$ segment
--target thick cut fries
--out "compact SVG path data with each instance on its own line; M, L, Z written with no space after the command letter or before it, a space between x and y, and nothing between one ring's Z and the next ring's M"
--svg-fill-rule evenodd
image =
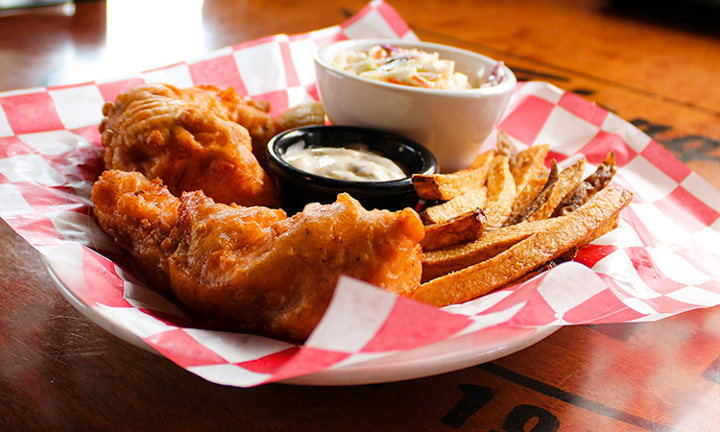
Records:
M428 208L419 213L424 224L432 224L441 223L468 212L472 211L477 208L485 208L487 200L487 188L483 186L478 189L471 190L449 201Z
M518 193L522 191L531 180L537 177L544 165L543 165L549 151L549 144L538 144L520 152L510 160L510 169L514 179Z
M510 226L522 222L531 214L547 201L548 198L554 188L558 178L559 172L555 161L553 158L547 177L544 181L540 180L533 188L527 191L523 190L514 203L512 211L509 217L505 221L504 226ZM536 194L534 189L539 189Z
M553 175L557 168L553 160L550 176L545 186L532 202L523 209L507 218L505 222L505 226L518 223L524 220L530 221L544 219L550 217L563 200L581 183L586 162L584 158L579 160L571 166L565 169L556 176Z
M469 242L473 242L480 237L484 230L486 225L486 219L484 213L479 209L474 210L461 215L441 223L429 225L425 225L425 236L420 243L423 251L431 251Z
M504 225L512 225L512 222L518 214L532 202L543 189L547 183L550 175L550 170L541 171L537 177L530 179L522 190L519 190L513 205L511 214L506 221ZM554 175L558 175L556 171Z
M287 130L305 126L318 125L325 125L325 114L322 102L312 102L301 103L289 109L276 118L276 119L282 130Z
M420 198L430 200L436 200L449 201L472 190L481 188L485 183L490 164L495 156L495 151L491 150L478 155L470 168L451 173L445 174L422 175L416 174L412 176L412 182Z
M487 230L475 241L437 250L429 250L423 249L422 263L423 267L422 277L424 282L449 273L489 259L499 254L538 231L545 229L556 221L551 219L530 222L524 222L510 226L492 230Z
M610 152L604 161L598 167L595 172L582 181L564 200L558 207L553 216L559 216L567 214L583 204L594 194L608 185L617 170L614 153Z
M493 150L488 150L476 156L473 162L470 167L470 169L489 169L490 164L496 155L496 152Z
M412 297L437 306L464 302L500 288L526 280L562 262L574 259L578 249L618 227L620 211L632 200L632 193L618 187L607 187L617 170L613 153L609 154L595 172L582 180L586 162L584 158L560 172L552 159L549 170L544 164L550 147L546 144L534 146L515 154L515 147L508 136L499 130L497 152L485 152L476 159L479 165L457 173L417 179L416 187L436 190L426 195L445 202L425 209L421 214L426 230L426 238L423 242L423 261L422 286ZM464 235L462 231L469 211L476 208L483 211L486 218L482 234L471 241L474 232ZM484 169L485 177L480 185L481 174L468 175L474 169Z
M617 216L609 220L587 236L580 244L580 246L585 246L604 235L616 229L619 225L619 214Z
M556 184L545 203L526 218L529 221L544 219L550 217L563 200L580 184L584 172L584 168L586 164L585 158L579 160L571 166L563 170L558 176L558 180Z
M504 286L510 286L528 281L536 276L541 273L551 269L564 262L572 261L576 256L579 250L579 247L575 246L559 257L540 267L530 272L515 280L511 281ZM501 290L504 287L500 287Z
M502 130L498 130L497 139L497 145L498 155L502 155L511 158L516 152L516 148L509 136Z
M566 216L554 218L550 226L532 235L492 258L461 270L426 282L414 293L413 298L439 307L464 302L478 297L501 287L554 260L582 242L604 225L618 216L621 210L630 203L632 196L630 192L618 187L608 186L590 198L588 202Z
M495 228L501 226L512 212L512 206L517 194L514 178L510 170L509 163L509 158L506 156L497 156L493 161L492 165L488 174L487 183L487 204L484 210L486 215L488 228Z

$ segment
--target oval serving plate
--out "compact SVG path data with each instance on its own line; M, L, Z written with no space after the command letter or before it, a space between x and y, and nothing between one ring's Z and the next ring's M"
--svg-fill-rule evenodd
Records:
M278 382L288 384L322 386L361 385L383 383L426 377L459 370L491 361L519 351L540 341L558 330L559 326L545 327L483 329L482 332L496 332L491 339L485 333L483 338L477 338L477 331L449 340L401 352L390 356L354 364L335 366L323 371L287 379ZM78 276L78 271L72 267L79 265L80 257L74 253L52 253L42 255L43 265L65 299L75 308L89 319L119 339L152 353L162 355L131 330L132 323L99 312L99 306L92 301L87 294L88 288L84 280Z

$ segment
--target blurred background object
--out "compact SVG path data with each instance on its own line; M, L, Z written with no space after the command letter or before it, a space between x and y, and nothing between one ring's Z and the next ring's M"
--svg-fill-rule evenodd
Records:
M28 87L31 80L42 86L63 85L128 75L139 71L152 69L198 57L208 51L203 24L203 0L104 0L65 1L37 0L25 0L24 7L20 6L20 0L0 0L0 63L13 66L4 71L11 82L0 91ZM37 32L40 27L46 31Z
M60 0L0 0L0 9L24 8L31 7L53 5L71 3L74 1Z

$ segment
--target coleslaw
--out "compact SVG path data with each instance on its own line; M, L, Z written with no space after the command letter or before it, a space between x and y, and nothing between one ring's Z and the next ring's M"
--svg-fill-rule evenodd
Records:
M340 51L334 61L333 66L343 71L374 80L396 84L433 89L459 90L472 88L467 75L455 71L455 61L439 59L439 53L429 53L416 49L406 49L387 44L373 46L366 52ZM498 62L487 80L479 87L485 87L498 84L502 79L502 62Z

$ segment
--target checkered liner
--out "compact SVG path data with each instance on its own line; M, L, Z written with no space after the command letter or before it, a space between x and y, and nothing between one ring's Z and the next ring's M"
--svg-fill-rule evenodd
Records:
M590 173L613 149L619 168L614 182L636 194L632 203L623 213L620 227L581 251L575 262L563 264L522 285L493 293L480 299L440 310L390 293L351 278L342 278L326 315L305 345L296 345L251 335L224 333L199 328L184 311L148 289L132 272L133 264L99 228L93 216L89 190L102 169L102 150L98 129L103 101L112 100L122 91L142 82L160 81L182 86L211 83L221 88L233 86L239 93L270 101L275 115L301 102L317 99L312 54L321 45L344 38L375 37L417 39L394 9L383 1L374 1L342 25L300 35L278 35L219 50L206 57L120 79L59 87L30 89L0 93L0 217L37 249L63 264L58 278L91 313L100 315L108 328L130 333L178 365L215 383L247 387L376 359L473 333L479 344L492 342L498 328L536 327L576 324L652 321L697 308L720 305L720 244L719 227L720 194L652 139L618 117L577 96L544 83L520 83L498 125L521 147L547 142L561 166L586 156ZM489 137L484 147L494 146L495 136Z

